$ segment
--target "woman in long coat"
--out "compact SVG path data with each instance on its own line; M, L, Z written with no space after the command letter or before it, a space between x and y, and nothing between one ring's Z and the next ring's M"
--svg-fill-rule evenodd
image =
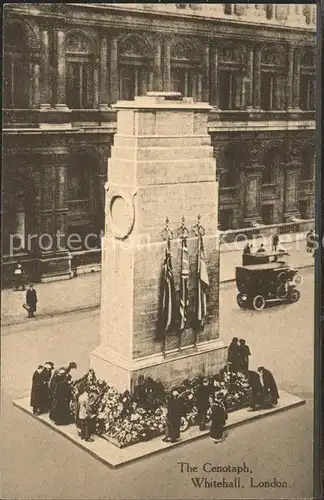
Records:
M71 391L71 387L68 379L65 373L60 370L57 375L55 388L53 394L52 405L50 413L50 419L57 425L67 425L72 423L72 418L70 410Z
M210 399L211 405L211 418L210 437L215 441L213 442L218 443L222 440L224 428L227 420L227 413L224 405L221 399L217 398L214 402L212 398Z
M41 414L43 405L43 372L44 368L43 365L39 365L37 369L34 373L32 379L32 385L30 401L30 405L33 409L33 415L37 415Z
M277 405L279 397L278 388L272 373L268 370L261 366L258 368L258 372L261 374L261 378L263 383L263 389L265 401L266 404L272 406Z
M183 416L184 412L184 407L179 397L179 391L174 390L171 395L168 401L167 406L167 417L166 434L162 441L169 442L175 442L180 436L181 417Z

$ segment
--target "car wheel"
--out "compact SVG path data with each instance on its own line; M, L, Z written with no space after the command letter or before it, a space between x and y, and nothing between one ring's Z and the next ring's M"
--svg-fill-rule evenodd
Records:
M254 309L258 311L264 309L266 302L263 296L262 295L258 295L254 297L252 303Z
M296 273L293 278L292 282L294 286L301 286L303 283L303 278L301 274L300 273Z
M298 301L300 297L300 292L297 290L292 290L290 294L289 295L289 299L290 303L294 303Z
M243 294L240 294L240 292L237 296L236 301L237 299L237 303L240 308L245 308L246 306L246 300L243 299Z

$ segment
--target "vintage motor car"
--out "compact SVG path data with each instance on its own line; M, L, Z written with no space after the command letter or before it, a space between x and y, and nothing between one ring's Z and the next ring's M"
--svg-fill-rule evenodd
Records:
M273 253L249 254L248 264L244 261L245 266L236 267L236 283L238 291L237 298L237 303L240 308L252 308L257 311L261 311L270 302L293 303L298 301L300 297L300 291L296 288L301 285L303 280L301 275L297 269L287 264L286 259L289 253L281 251Z

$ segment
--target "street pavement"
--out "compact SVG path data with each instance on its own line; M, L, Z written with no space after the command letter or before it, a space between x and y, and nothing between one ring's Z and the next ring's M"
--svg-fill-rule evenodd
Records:
M95 272L68 280L39 284L35 286L38 294L37 317L42 318L70 312L93 309L100 306L100 272ZM2 291L1 324L6 325L18 323L27 323L27 312L21 307L25 301L25 292L8 289ZM314 259L311 253L305 252L305 234L299 234L282 236L282 245L289 253L288 263L298 268L303 269L314 265ZM235 267L241 265L243 242L222 244L220 256L220 282L231 281L235 279ZM269 248L269 239L264 239L265 248ZM254 240L252 245L257 250L258 240Z
M99 342L99 310L80 312L4 327L2 341L2 434L1 438L3 458L1 499L125 499L242 498L247 499L310 498L312 494L313 356L313 299L314 277L313 269L305 269L300 301L295 304L270 307L260 312L240 310L236 305L236 288L234 283L221 284L220 305L220 337L228 343L233 336L244 337L252 350L251 369L263 364L273 372L280 388L307 399L307 405L231 430L225 442L216 446L208 437L116 470L111 470L83 451L11 405L12 399L28 395L31 375L38 363L52 359L57 366L74 359L78 364L77 377L88 369L88 354ZM246 462L255 480L272 481L273 477L288 482L288 488L249 488L249 476L244 476L245 488L239 490L227 488L217 492L214 488L195 488L190 478L207 476L211 479L230 480L231 474L179 473L179 460L200 466L208 461L216 465L236 465Z

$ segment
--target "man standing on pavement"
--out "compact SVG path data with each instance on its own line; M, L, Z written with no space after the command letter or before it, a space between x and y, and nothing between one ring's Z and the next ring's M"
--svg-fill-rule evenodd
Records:
M89 402L89 395L88 390L85 386L80 389L80 394L78 398L78 410L77 421L80 428L80 433L81 439L90 442L95 441L91 437L91 408Z
M229 370L233 372L239 372L241 363L240 358L240 353L238 343L238 338L234 337L231 342L231 343L228 348L228 361L227 359Z
M251 354L249 347L246 343L244 339L240 339L239 349L241 361L241 369L243 373L247 373L249 368L249 357Z
M179 393L177 390L173 390L167 404L167 415L166 434L162 441L167 442L176 442L180 437L181 416L183 415L184 411L183 405L179 398Z
M28 307L28 318L32 318L36 316L34 314L36 311L37 300L37 295L36 291L33 286L33 284L30 284L29 288L26 293L26 303Z
M197 404L199 423L199 429L203 432L206 428L206 420L207 412L209 408L209 399L211 390L210 389L208 379L204 379L202 385L198 388L196 396L197 400Z
M277 251L277 250L279 243L279 237L277 233L274 233L271 237L271 247L272 251Z
M263 388L264 397L266 405L271 407L277 405L279 397L279 395L276 382L271 372L262 366L259 366L258 370Z

